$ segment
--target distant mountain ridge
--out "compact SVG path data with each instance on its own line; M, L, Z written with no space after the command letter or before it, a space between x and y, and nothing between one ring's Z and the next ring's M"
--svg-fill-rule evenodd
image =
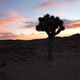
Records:
M56 37L52 39L55 40L61 40L66 39L71 40L75 41L73 40L80 41L80 34L75 34L73 35L72 35L68 37ZM22 41L20 42L24 41L22 42L27 41L41 41L48 40L48 38L44 38L46 39L39 39L27 40L0 40L0 42L3 41Z

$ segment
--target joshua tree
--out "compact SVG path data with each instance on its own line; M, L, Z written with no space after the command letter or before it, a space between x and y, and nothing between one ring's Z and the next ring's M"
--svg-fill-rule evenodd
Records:
M39 23L36 27L36 30L39 31L45 31L47 33L49 40L49 44L51 44L51 40L55 37L55 35L59 34L59 33L66 28L63 26L63 21L58 17L54 17L52 14L51 16L48 14L44 15L43 17L39 17L38 19ZM51 55L53 54L49 53L50 56L53 56Z
M63 21L58 17L51 16L48 14L44 15L43 17L39 17L38 19L39 23L36 27L36 30L39 31L45 31L47 34L49 38L53 38L54 36L58 34L63 30L66 28L63 26Z

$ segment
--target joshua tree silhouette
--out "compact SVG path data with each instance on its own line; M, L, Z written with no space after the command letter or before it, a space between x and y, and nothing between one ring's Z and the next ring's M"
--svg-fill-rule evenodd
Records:
M36 27L36 30L39 31L45 31L47 33L49 40L49 45L50 47L52 43L52 39L63 30L66 28L63 26L63 21L58 17L54 17L52 14L50 17L50 14L47 14L42 17L39 17L38 19L39 23ZM48 57L50 57L51 59L52 53L53 52L49 52ZM51 50L50 49L50 51L51 51Z

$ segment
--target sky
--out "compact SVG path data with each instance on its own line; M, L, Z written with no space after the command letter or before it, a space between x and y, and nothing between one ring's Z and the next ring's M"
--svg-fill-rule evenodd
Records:
M0 40L7 39L23 39L27 40L34 39L42 38L46 38L47 36L45 32L38 32L35 30L35 26L38 21L38 17L45 15L47 13L52 14L50 15L58 16L62 19L66 19L74 21L73 22L63 25L68 27L65 28L67 29L63 31L57 36L63 36L61 37L68 36L69 36L76 33L80 33L80 0L0 0Z

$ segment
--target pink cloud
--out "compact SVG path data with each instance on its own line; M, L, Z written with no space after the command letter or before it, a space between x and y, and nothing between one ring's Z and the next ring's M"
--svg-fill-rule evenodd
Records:
M56 7L59 6L57 7L62 6L65 4L62 2L58 2L48 1L50 2L46 2L41 4L36 7L41 8L45 8L52 7Z
M5 18L1 18L0 21L0 32L6 32L7 31L6 28L11 24L23 23L27 21L27 18L26 18L20 14L20 13L16 11L14 11L10 12L9 14L7 14Z
M43 8L54 7L60 7L65 5L69 3L78 2L79 4L80 0L59 0L61 1L57 0L48 0L50 1L46 2L40 4L35 7L39 8Z
M57 14L60 15L60 16L65 18L67 15L64 11L62 11Z
M15 23L20 22L18 23L25 22L28 20L18 12L17 11L13 11L9 13L11 14L9 15L7 21L12 22L10 23Z
M13 11L11 12L6 16L8 17L2 20L3 22L12 23L12 24L15 23L22 23L27 21L27 19L18 12L17 11Z

